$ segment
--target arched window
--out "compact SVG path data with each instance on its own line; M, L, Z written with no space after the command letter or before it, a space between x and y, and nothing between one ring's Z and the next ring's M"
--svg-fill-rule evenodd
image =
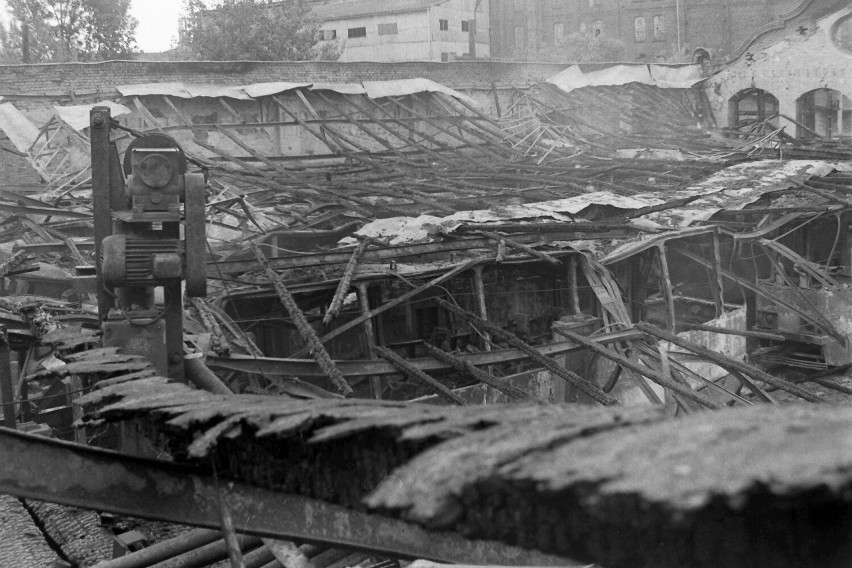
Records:
M852 52L852 14L839 20L832 29L832 38L834 42L839 48L848 52Z
M711 59L711 55L706 49L702 48L697 48L693 53L693 63L699 64L703 64L707 63Z
M751 135L762 135L769 129L776 129L778 125L779 102L775 96L764 90L750 87L739 92L730 99L728 105L729 112L728 119L728 126L730 130L744 136Z
M840 92L832 89L821 88L807 92L797 99L797 138L814 138L818 136L825 138L847 138L852 137L852 101Z

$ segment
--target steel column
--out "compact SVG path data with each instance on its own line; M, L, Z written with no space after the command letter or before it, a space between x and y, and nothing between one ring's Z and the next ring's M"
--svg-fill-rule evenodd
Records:
M94 233L96 274L96 286L98 298L98 314L101 321L105 320L110 310L114 305L113 295L104 293L104 282L102 274L102 243L104 238L112 234L111 173L111 148L110 143L111 115L109 107L94 107L90 113L90 130Z

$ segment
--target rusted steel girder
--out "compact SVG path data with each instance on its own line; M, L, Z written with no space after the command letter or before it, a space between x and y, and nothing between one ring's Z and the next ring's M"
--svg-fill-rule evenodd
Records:
M420 558L452 563L542 566L580 566L564 559L491 541L470 541L452 533L431 532L399 520L371 515L310 499L225 480L218 481L200 470L167 462L154 461L8 430L0 428L0 493L91 509L213 529L220 528L220 499L228 507L235 525L250 535L326 544L400 558Z

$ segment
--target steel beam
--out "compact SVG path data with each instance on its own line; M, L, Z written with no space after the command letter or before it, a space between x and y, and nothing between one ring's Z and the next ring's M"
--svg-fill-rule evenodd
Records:
M385 247L367 250L362 257L361 263L373 263L431 254L480 249L492 249L496 247L491 239L478 237L466 237L454 240L420 244ZM344 252L333 252L272 257L269 258L270 266L276 270L280 270L336 264L346 264L351 257L351 250ZM208 278L219 278L219 273L226 274L249 272L257 269L257 263L252 259L215 261L208 263ZM602 239L635 236L636 230L612 230L595 234L568 231L554 232L547 232L546 236L552 240L557 241L587 240L591 238ZM539 231L526 234L513 234L512 239L520 243L533 245L540 242L545 235ZM566 250L562 252L551 252L552 255L569 254L577 254ZM530 263L530 258L525 256L523 260Z
M369 514L299 496L281 493L241 483L215 479L201 470L168 462L154 461L17 432L0 430L0 492L22 498L42 500L66 505L212 529L220 527L220 499L229 507L234 524L250 535L323 544L400 558L421 558L450 563L549 566L579 565L565 559L489 541L471 541L453 533L431 532L399 520Z
M324 373L314 360L305 359L260 358L250 356L236 355L221 357L211 355L206 358L206 365L211 368L257 374L299 377L306 381L314 377L325 377ZM377 360L334 360L337 366L346 377L370 376L381 376L399 374L398 370L388 362ZM527 359L530 356L518 349L511 348L487 352L466 353L458 354L458 358L477 367L487 366ZM552 357L586 349L574 342L556 342L550 344L535 346L536 350L543 355ZM593 336L588 340L604 345L638 338L642 335L632 329ZM451 369L450 365L430 357L407 360L412 366L426 372Z

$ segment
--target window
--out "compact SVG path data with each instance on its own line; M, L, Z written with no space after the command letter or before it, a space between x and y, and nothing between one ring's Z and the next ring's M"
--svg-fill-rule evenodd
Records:
M360 27L356 28L348 28L348 38L352 39L353 38L359 38L366 37L367 33L366 32L366 27Z
M852 16L845 16L838 21L833 27L831 32L833 41L839 48L848 52L852 51Z
M321 39L325 41L328 41L337 39L337 34L336 30L322 30L321 33Z
M397 35L398 31L397 22L392 23L378 24L378 36L389 35Z
M469 32L470 30L470 22L467 20L463 20L461 23L461 28L462 32Z
M646 39L646 23L644 17L636 17L634 20L634 38L635 42L644 42Z
M448 31L449 29L449 23L447 19L439 19L439 27L440 31Z
M450 59L450 53L448 52L442 52L441 55L441 61L444 62L448 62Z
M656 41L660 41L664 39L665 31L665 20L663 15L658 15L653 17L653 39Z
M554 45L560 46L564 44L565 36L565 26L563 22L559 22L554 24L553 29L553 39Z
M514 44L516 49L526 49L526 29L522 26L516 26L514 29Z

